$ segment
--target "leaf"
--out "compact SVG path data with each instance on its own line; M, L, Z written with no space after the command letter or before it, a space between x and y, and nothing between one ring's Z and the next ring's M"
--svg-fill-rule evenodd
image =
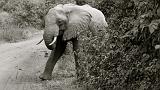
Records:
M160 49L160 45L155 45L155 49L158 50L156 49Z
M126 34L121 37L121 38L132 37L136 36L138 32L138 28L136 27L133 28L133 29L125 33Z
M160 23L160 19L156 20L153 20L149 25L149 30L151 34L157 29L158 29L158 24Z
M152 33L156 30L158 26L157 23L154 23L149 25L149 29L150 33Z
M153 12L151 11L149 11L149 12L140 16L140 18L144 19L145 18L152 17L153 16Z

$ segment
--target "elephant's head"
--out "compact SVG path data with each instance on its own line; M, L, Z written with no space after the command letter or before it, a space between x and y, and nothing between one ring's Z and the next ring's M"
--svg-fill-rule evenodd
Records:
M87 30L91 19L91 14L86 11L82 9L81 8L81 7L76 5L70 4L66 5L58 5L55 7L49 10L49 11L45 17L45 29L43 37L46 45L48 49L53 50L52 44L54 43L59 35L63 35L63 40L69 40L78 36L79 33L84 30Z

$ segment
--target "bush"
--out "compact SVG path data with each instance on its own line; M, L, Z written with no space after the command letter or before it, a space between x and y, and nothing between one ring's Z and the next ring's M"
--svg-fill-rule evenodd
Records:
M32 36L33 28L32 29L28 27L29 28L20 28L14 24L14 20L11 14L8 13L3 11L3 12L0 13L0 40L4 40L12 42L18 41L22 39L26 39ZM36 32L36 30L33 31Z
M7 0L0 0L0 9L9 1Z
M30 1L32 0L9 0L9 1L3 8L3 10L8 11L6 12L12 13L14 20L15 24L20 27L33 26L40 28L38 27L40 27L42 22L43 22L42 19L43 16L45 11L45 3L43 2L36 4L33 2Z
M8 13L3 11L4 12L0 12L0 27L4 27L5 25L10 24L14 21L13 20L12 16Z
M97 90L132 90L143 89L141 90L147 89L151 89L158 90L159 88L160 82L159 74L160 76L160 70L159 48L155 48L159 43L159 28L160 30L159 24L159 20L155 12L156 7L155 7L158 1L155 2L147 0L140 1L138 0L104 0L97 6L105 15L109 25L109 29L95 37L89 36L85 34L80 38L84 38L81 43L81 49L79 53L80 57L79 63L81 67L79 72L80 76L79 75L79 80L90 87L94 87Z

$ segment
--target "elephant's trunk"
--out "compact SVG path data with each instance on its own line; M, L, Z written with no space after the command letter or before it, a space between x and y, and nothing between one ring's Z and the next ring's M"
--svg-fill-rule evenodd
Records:
M46 24L45 30L43 36L45 44L48 49L53 50L53 45L52 45L54 40L55 43L56 39L55 36L56 38L59 34L59 27L55 24L56 25L48 26Z

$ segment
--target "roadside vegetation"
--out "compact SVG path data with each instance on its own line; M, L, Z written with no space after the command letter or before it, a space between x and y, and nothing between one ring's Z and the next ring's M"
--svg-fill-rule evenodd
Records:
M109 25L109 28L104 32L100 32L97 37L93 37L88 34L84 34L82 42L81 50L80 55L81 60L79 62L81 65L80 75L79 79L86 85L90 87L94 87L95 90L156 90L160 89L160 51L159 53L160 47L159 48L160 41L159 37L160 29L160 17L159 19L160 13L160 4L159 0L102 0L102 2L94 2L97 4L95 7L101 10L105 15Z

